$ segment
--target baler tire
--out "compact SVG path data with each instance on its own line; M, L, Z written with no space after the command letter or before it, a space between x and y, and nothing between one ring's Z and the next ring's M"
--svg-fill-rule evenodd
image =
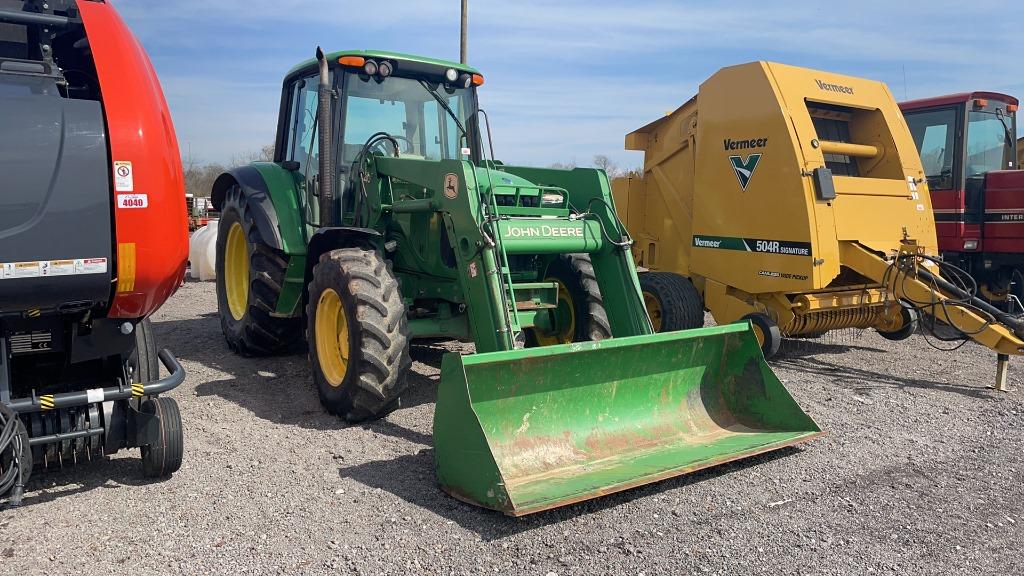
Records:
M901 306L901 314L904 323L902 327L896 331L888 332L880 330L876 330L880 336L891 341L899 341L904 340L916 333L919 323L919 317L917 311L907 306Z
M148 478L163 478L168 477L180 469L183 458L183 432L179 407L174 399L165 397L152 397L143 401L140 408L141 412L154 415L159 419L160 439L157 443L141 447L143 473Z
M135 330L135 338L136 346L129 361L134 370L134 381L138 383L152 382L159 379L159 363L157 345L150 320L146 318L137 324Z
M314 381L321 403L327 411L352 423L381 418L400 406L400 398L409 382L407 376L411 368L410 339L406 307L399 286L390 264L376 250L359 248L343 248L323 254L313 270L313 278L308 287L307 332L309 355ZM321 305L334 307L337 317L344 320L345 339L336 352L331 346L330 338L341 339L341 334L319 334L317 328L320 313L327 315L330 311L319 311ZM342 351L342 364L335 364L333 370L343 369L342 374L328 375L319 356ZM325 329L330 323L328 316L324 316L322 325Z
M660 312L660 324L652 314L652 322L657 333L692 329L704 327L704 304L701 295L687 277L669 272L647 272L639 274L641 290L645 297L645 301L651 298L657 301Z
M770 359L778 353L781 346L782 337L778 324L770 317L762 313L754 313L744 316L742 320L749 320L752 324L754 328L764 338L760 344L765 360Z
M288 261L284 252L271 247L263 240L259 228L255 223L252 207L240 187L234 186L228 190L222 206L220 224L218 228L216 269L218 306L222 330L228 345L232 350L244 356L267 356L285 351L303 337L301 317L281 318L270 315L276 310L284 282ZM243 228L248 253L249 275L246 310L241 319L235 319L228 302L225 272L225 254L227 242L232 226L237 223Z
M568 291L574 308L573 313L576 319L584 318L585 322L576 321L572 342L598 341L612 338L612 332L596 275L589 254L563 254L551 262L545 276L545 280L556 280ZM532 330L527 333L527 342L531 347L541 345Z

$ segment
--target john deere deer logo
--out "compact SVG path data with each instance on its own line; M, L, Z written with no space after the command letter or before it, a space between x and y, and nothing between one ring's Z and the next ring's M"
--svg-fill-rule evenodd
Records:
M443 193L446 198L453 200L458 197L459 179L457 175L453 173L448 173L444 179L444 188Z
M733 169L743 190L745 191L762 157L762 153L757 153L748 155L745 160L739 156L730 156L729 159Z

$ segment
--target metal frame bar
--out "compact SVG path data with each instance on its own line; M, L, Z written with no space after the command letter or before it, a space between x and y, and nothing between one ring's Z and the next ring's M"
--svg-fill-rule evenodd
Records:
M18 399L4 403L17 413L24 414L81 406L102 402L125 400L146 396L153 396L170 391L182 384L185 378L185 371L175 357L166 349L159 352L159 359L170 373L168 377L149 383L79 391L60 394Z
M65 28L72 25L72 21L69 17L29 12L20 12L5 10L0 10L0 22L15 24L48 26L56 28Z
M11 404L10 369L10 360L8 352L6 337L0 337L0 403L7 404Z

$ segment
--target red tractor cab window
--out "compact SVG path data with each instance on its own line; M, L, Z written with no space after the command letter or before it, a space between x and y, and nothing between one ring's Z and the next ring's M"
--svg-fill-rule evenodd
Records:
M958 160L960 156L958 135L960 130L961 116L957 107L950 107L940 109L906 113L906 119L916 145L919 151L930 190L952 190L958 187L961 180L958 173Z

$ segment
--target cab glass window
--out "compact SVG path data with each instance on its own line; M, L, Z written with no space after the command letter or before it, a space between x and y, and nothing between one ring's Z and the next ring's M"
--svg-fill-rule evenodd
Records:
M951 109L908 113L906 119L915 143L918 148L930 190L949 190L954 188L954 163L956 156L955 146L956 128L956 109Z
M474 89L457 89L414 79L393 76L383 80L367 78L358 74L349 74L348 79L345 109L342 160L344 166L352 163L367 140L375 133L386 132L397 140L402 156L435 160L463 158L462 149L469 146L456 121L442 105L437 102L440 98L465 127L470 125L470 119L475 112Z
M286 159L299 163L299 173L311 178L317 174L319 169L318 138L316 123L319 81L317 76L312 76L295 82L291 103L291 121Z
M1012 168L1014 149L1012 118L1000 113L986 111L970 111L968 118L966 175L970 177L982 176L988 172Z

